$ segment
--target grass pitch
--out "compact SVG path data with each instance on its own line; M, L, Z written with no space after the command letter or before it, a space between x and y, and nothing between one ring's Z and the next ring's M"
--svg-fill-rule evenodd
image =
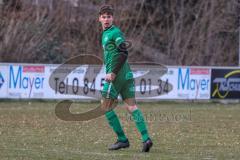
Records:
M168 102L158 103L140 103L139 106L142 110L148 125L149 131L154 143L154 145L150 153L141 153L142 144L140 135L137 131L134 123L131 118L121 106L117 107L117 112L120 118L125 131L130 141L130 148L118 151L107 151L108 145L114 143L116 139L114 133L109 127L104 117L85 122L68 122L58 119L55 115L54 109L56 103L52 102L5 102L0 102L0 160L11 159L37 160L48 159L56 160L95 159L139 160L144 159L187 159L191 160L196 159L238 159L240 155L240 104L227 105L214 103L172 103ZM73 113L83 112L95 107L98 103L75 103L71 109Z

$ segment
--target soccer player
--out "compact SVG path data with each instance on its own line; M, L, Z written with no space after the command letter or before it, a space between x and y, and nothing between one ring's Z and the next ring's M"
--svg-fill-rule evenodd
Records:
M135 103L135 88L133 76L132 72L129 65L127 61L128 53L126 46L125 39L122 33L119 28L113 25L113 15L114 11L111 5L105 5L100 8L99 13L99 22L101 23L103 31L101 40L104 53L104 63L106 71L105 83L101 92L103 97L102 104L102 108L106 111L105 116L110 125L117 136L117 142L109 147L109 150L117 150L122 148L126 148L130 146L128 139L125 134L123 130L118 117L114 111L114 104L116 104L119 93L123 100L127 105L127 110L132 116L137 128L140 133L142 137L143 145L142 152L149 152L149 151L153 144L148 132L142 113Z

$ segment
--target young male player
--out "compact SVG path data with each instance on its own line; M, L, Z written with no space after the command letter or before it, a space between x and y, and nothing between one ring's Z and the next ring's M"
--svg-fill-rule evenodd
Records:
M118 117L114 111L113 108L114 103L116 102L119 94L120 94L123 100L127 105L127 109L132 116L137 128L140 133L142 137L143 145L142 152L149 152L149 151L153 144L149 136L147 128L145 123L144 118L141 112L138 108L135 102L135 89L133 75L129 65L127 61L128 53L126 46L125 41L123 34L120 29L113 25L113 9L111 5L106 5L100 8L99 15L99 22L101 23L103 31L102 34L102 45L104 52L104 61L106 72L106 76L105 78L106 82L103 87L103 90L101 91L103 99L102 104L102 108L106 111L105 115L110 125L118 137L117 142L109 147L109 150L117 150L122 148L126 148L130 146L129 142L122 128Z

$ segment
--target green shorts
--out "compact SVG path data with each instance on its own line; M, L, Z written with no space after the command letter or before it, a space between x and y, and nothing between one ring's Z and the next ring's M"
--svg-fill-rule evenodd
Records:
M116 81L109 83L110 82L105 82L102 90L101 93L104 98L115 99L117 99L119 94L120 94L123 100L130 98L135 98L135 88L134 79L128 79L130 80L120 81Z

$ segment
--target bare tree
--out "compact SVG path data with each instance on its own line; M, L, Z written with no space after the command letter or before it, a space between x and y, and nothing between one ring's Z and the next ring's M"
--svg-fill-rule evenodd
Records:
M132 42L129 57L131 61L138 60L146 60L171 65L237 65L238 39L238 23L240 3L238 0L207 0L203 1L199 0L174 0L170 1L160 0L144 0L128 1L106 0L101 2L96 0L9 0L3 0L4 4L0 4L1 8L0 15L0 62L11 62L62 63L68 58L81 53L88 53L102 56L102 49L100 44L101 30L98 20L98 9L103 3L113 4L116 11L115 17L115 22L126 35L127 39Z

